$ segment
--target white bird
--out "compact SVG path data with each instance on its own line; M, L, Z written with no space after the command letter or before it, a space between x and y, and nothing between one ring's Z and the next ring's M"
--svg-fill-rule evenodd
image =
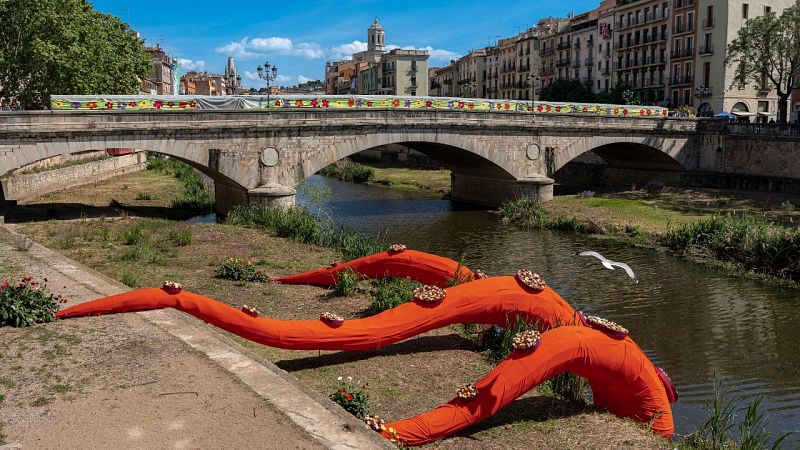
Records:
M611 270L614 270L614 266L618 267L623 269L632 280L636 283L640 282L639 281L632 269L626 264L609 260L600 254L596 252L592 251L585 251L578 254L580 256L591 256L599 259L604 268Z

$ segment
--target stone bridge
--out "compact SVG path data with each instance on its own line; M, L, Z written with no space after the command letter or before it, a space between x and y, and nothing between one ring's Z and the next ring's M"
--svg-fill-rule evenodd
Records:
M548 201L552 196L553 174L566 164L586 152L592 152L612 167L665 171L713 170L720 164L714 150L719 148L721 130L703 130L695 120L677 119L612 118L596 116L557 115L539 116L517 113L373 110L365 111L297 110L261 111L234 111L72 112L29 112L0 115L0 176L30 164L59 155L109 148L130 148L163 154L186 162L216 180L217 211L224 212L237 203L293 204L296 185L331 163L364 150L390 144L403 144L439 161L452 171L452 199L479 204L496 205L508 198L529 195Z

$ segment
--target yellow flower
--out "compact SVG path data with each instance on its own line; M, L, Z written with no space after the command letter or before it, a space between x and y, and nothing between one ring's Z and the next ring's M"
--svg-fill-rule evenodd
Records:
M395 428L389 427L389 430L388 428L389 433L394 434L396 433L394 429Z

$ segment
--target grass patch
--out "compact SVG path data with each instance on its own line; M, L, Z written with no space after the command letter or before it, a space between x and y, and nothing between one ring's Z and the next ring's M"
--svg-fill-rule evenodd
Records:
M786 227L749 216L736 216L717 217L682 226L667 232L662 241L665 246L677 252L712 258L741 267L746 270L787 279L800 284L800 229Z
M149 193L145 192L138 192L136 198L134 199L144 201L149 201L156 200L157 196L154 194Z
M359 290L359 283L361 278L359 273L348 267L338 272L336 282L332 289L333 295L340 297L347 297L356 294Z
M322 169L318 174L325 176L337 178L344 181L359 183L368 183L374 179L374 171L369 167L353 161L348 158L346 158L330 165Z
M192 230L190 226L182 226L169 231L169 239L173 242L175 246L182 247L186 246L191 245L193 239L193 235Z
M389 277L371 280L372 289L368 292L371 300L368 310L370 314L375 314L396 307L413 299L413 290L422 284L406 278L398 278Z
M147 164L147 169L162 174L172 176L179 180L182 185L182 197L173 202L173 208L207 212L213 210L215 200L206 187L201 176L190 165L174 159L169 159L151 154Z
M530 197L522 197L504 202L499 209L501 217L504 222L513 224L521 228L528 229L550 229L584 233L589 232L590 228L588 224L574 217L570 217L564 214L552 214L544 207L542 203Z

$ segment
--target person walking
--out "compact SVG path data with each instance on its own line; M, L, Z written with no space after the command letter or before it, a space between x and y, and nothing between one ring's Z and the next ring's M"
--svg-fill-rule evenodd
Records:
M12 112L9 102L4 99L3 98L1 103L0 101L0 110L3 112Z
M19 99L15 99L12 105L12 110L17 111L24 111L24 109Z

